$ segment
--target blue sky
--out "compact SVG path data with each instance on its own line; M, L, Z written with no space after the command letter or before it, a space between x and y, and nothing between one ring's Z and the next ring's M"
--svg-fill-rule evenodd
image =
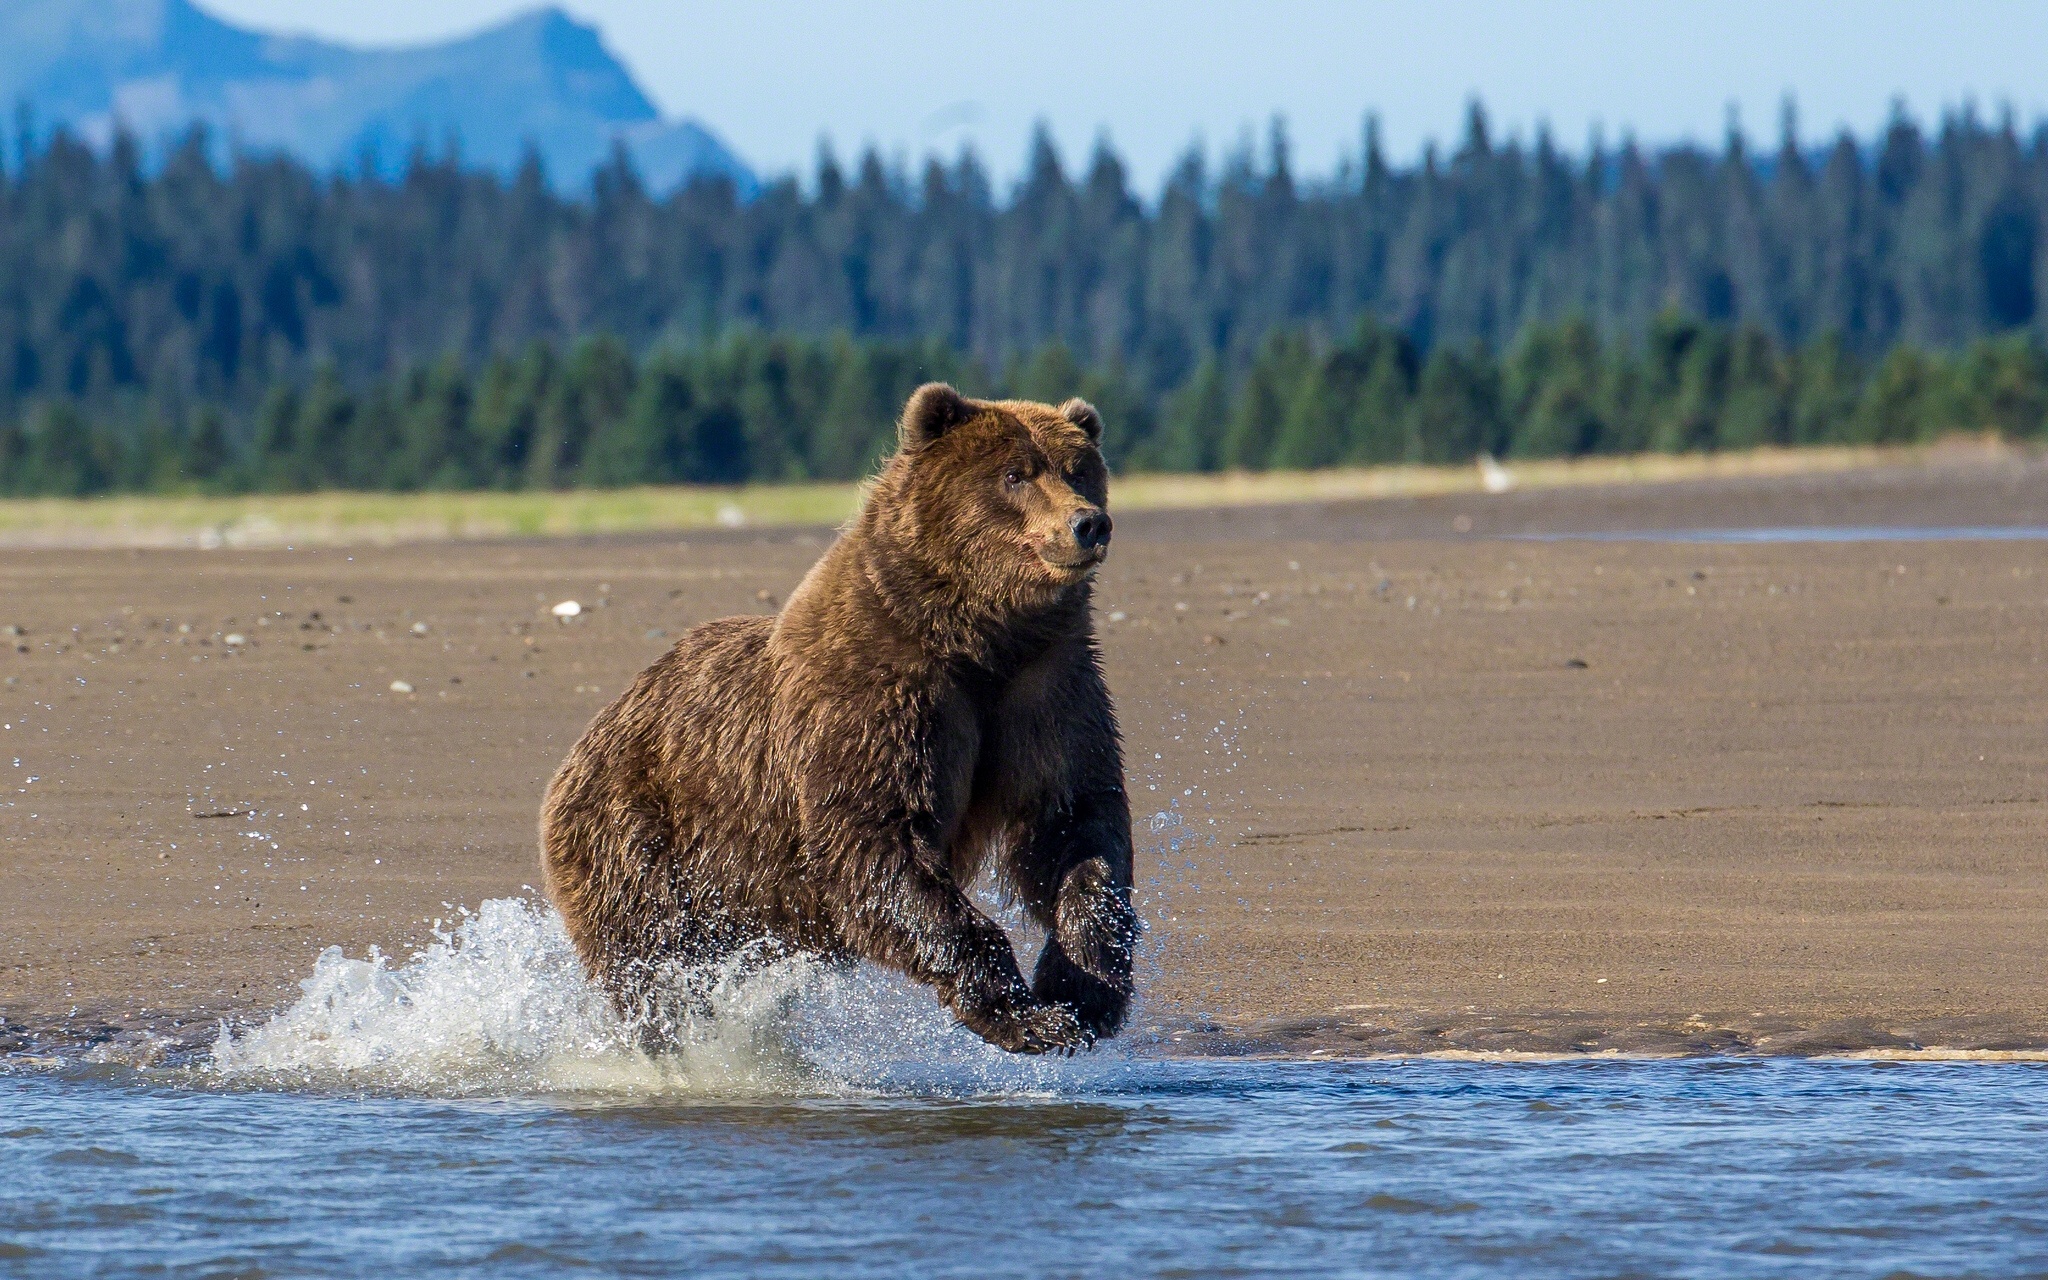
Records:
M1357 147L1364 111L1377 110L1391 154L1412 159L1426 139L1455 140L1467 98L1481 95L1499 132L1529 135L1540 120L1575 151L1598 125L1612 141L1626 129L1649 141L1719 140L1731 105L1758 141L1775 142L1780 100L1794 93L1809 142L1847 125L1865 136L1882 123L1895 96L1925 120L1972 100L1988 116L2009 102L2025 123L2048 113L2048 0L1673 3L1572 0L1561 3L1184 0L1177 4L1078 3L1073 0L912 0L838 4L807 0L568 0L562 7L597 24L666 112L703 119L761 171L809 170L821 134L846 155L868 141L910 158L972 142L999 176L1016 174L1033 121L1047 120L1073 167L1107 133L1149 193L1194 138L1218 153L1285 115L1299 172L1324 173ZM365 43L414 42L471 30L526 7L520 0L352 0L341 6L294 0L198 0L223 18Z

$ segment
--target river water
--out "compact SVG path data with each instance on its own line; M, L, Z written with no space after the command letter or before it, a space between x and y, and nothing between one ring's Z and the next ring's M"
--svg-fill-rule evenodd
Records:
M324 955L295 1006L185 1059L17 1060L0 1070L0 1276L686 1275L707 1276L1784 1275L2011 1275L2048 1273L2048 1068L2031 1064L1760 1060L1345 1063L1180 1057L1157 1029L1070 1060L1012 1059L957 1030L927 996L883 975L790 962L699 976L678 1050L650 1059L582 983L553 915L522 901L492 902L407 963Z

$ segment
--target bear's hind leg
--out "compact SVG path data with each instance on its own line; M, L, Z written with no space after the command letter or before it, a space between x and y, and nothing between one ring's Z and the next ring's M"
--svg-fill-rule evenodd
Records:
M589 978L608 996L615 1013L645 1041L679 1016L667 994L678 968L717 958L715 942L675 882L670 832L654 813L631 810L623 817L604 804L556 805L552 801L543 822L543 868L547 895L559 911Z

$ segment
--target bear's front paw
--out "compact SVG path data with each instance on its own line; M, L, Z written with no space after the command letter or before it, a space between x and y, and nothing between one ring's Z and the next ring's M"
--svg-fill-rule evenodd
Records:
M998 1010L962 1012L961 1021L987 1042L1012 1053L1033 1054L1055 1052L1069 1055L1089 1045L1093 1039L1071 1009L1057 1004L1024 1004Z
M1036 966L1033 981L1033 995L1039 1000L1071 1008L1090 1042L1115 1036L1124 1024L1129 998L1129 988L1111 984L1079 967L1068 957L1057 938L1048 940Z

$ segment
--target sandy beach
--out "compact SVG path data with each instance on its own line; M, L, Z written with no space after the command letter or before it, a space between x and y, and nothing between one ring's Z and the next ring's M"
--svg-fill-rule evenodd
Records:
M2007 457L1852 472L1126 515L1097 597L1106 659L1125 729L1149 945L1142 1022L1187 1049L1311 1054L2048 1050L2048 542L2013 540L1716 543L1552 538L1659 528L2048 525L2048 469ZM727 613L771 610L831 536L815 529L302 550L12 550L0 557L0 685L0 1051L38 1051L147 1031L196 1042L222 1017L250 1019L285 1005L323 947L407 954L463 906L533 892L535 811L545 780L591 714L690 624ZM569 624L548 614L564 598L585 606Z

